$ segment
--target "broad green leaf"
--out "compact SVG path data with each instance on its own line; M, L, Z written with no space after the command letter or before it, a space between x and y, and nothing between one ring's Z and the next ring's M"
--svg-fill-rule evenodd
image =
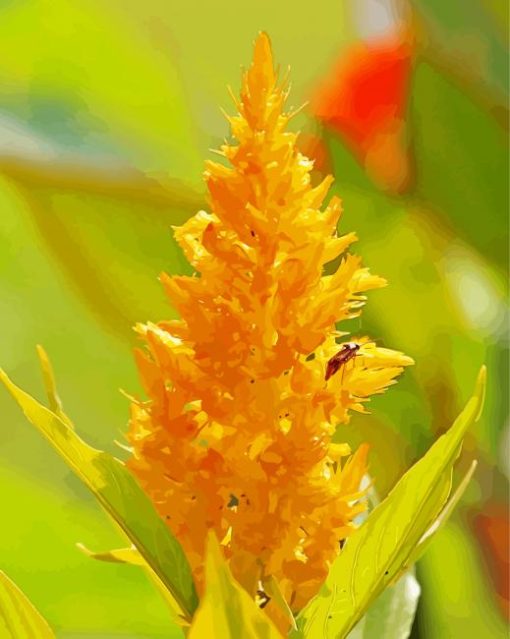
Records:
M206 566L206 590L189 631L188 639L240 639L281 639L281 635L268 618L240 585L235 582L223 557L217 541L211 534L209 538Z
M401 571L402 573L409 567L415 564L423 555L436 535L444 526L450 517L465 491L475 471L478 462L475 459L471 464L469 469L448 501L437 517L423 535L411 553ZM401 574L398 574L395 580L400 578Z
M407 639L411 631L421 591L420 586L415 578L414 567L406 572L393 584L387 587L374 602L363 617L349 634L348 639ZM372 484L367 494L370 513L380 504L380 500ZM366 521L369 514L364 513L362 521ZM365 480L371 484L372 480L368 475Z
M383 592L369 609L366 614L349 635L347 639L408 639L413 623L420 594L420 587L412 572L408 572L394 585L390 586Z
M171 594L179 606L183 617L190 619L197 605L197 597L189 565L181 547L157 513L154 507L133 476L119 460L112 456L89 446L60 418L15 385L0 368L0 378L32 424L44 435L76 474L87 486L139 551L147 563Z
M300 636L310 639L329 638L344 639L383 590L395 580L408 564L417 545L440 513L447 499L451 486L453 464L459 453L465 433L469 427L479 416L483 400L486 373L484 366L480 372L473 396L448 432L437 440L422 459L415 464L401 479L387 497L371 514L367 520L349 540L342 552L332 565L330 572L318 595L303 610L298 619Z
M48 624L33 605L18 587L0 570L0 639L54 639L55 636Z

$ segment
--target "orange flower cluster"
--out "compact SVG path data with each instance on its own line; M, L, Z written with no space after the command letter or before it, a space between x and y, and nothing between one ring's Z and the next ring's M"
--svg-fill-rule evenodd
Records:
M285 130L292 114L283 111L287 90L277 84L269 40L263 33L256 41L252 67L244 74L237 116L228 117L236 144L225 144L219 153L231 164L207 162L205 177L210 196L210 212L201 211L174 232L176 238L196 272L193 277L161 276L168 295L182 319L137 327L149 350L137 353L139 370L149 401L133 401L128 438L133 452L128 464L186 551L200 590L206 533L214 529L235 575L252 593L271 576L295 611L315 593L353 526L353 519L363 508L359 485L365 471L366 446L353 455L346 444L331 443L336 424L348 422L350 410L362 412L370 395L383 392L412 360L397 352L378 347L366 337L354 340L360 349L326 381L327 362L343 348L335 324L359 314L365 291L386 284L360 265L360 258L345 252L356 238L353 233L338 237L336 230L342 207L336 197L320 210L332 180L330 176L313 188L309 177L313 163L296 149L297 134ZM324 275L324 266L342 254L336 273Z

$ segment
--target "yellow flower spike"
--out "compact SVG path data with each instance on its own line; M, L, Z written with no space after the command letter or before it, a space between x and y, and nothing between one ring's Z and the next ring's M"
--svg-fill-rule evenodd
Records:
M353 232L338 237L336 227L342 211L338 197L323 206L332 181L330 176L314 187L309 176L314 163L296 149L297 134L285 130L292 114L283 112L287 89L277 83L268 36L258 35L252 64L243 76L237 115L228 117L235 143L222 145L220 154L229 165L208 161L204 176L210 195L210 212L200 211L173 233L197 274L191 277L161 275L161 282L182 319L136 327L148 350L136 356L148 402L133 401L128 439L133 452L128 464L186 551L200 590L202 586L206 531L214 531L236 577L243 583L272 579L295 612L316 593L343 541L352 530L354 517L365 508L359 486L366 469L367 447L362 446L351 457L348 445L331 443L337 424L348 421L351 411L361 411L371 395L383 392L412 360L400 353L378 347L367 337L348 339L337 323L360 314L366 291L386 285L384 279L370 274L358 257L346 252L357 238ZM341 255L338 267L332 275L324 275L324 266ZM327 377L328 361L340 357L336 371Z

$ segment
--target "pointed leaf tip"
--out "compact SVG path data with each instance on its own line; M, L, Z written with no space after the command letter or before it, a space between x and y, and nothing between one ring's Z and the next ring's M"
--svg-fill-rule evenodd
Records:
M485 399L486 389L487 369L486 365L482 365L479 372L476 383L475 387L474 396L478 402L478 410L475 417L475 422L479 420L483 411L484 403Z
M62 403L58 394L52 365L47 353L43 347L39 343L36 347L41 369L49 406L50 410L63 420L70 428L74 429L74 425L64 412Z

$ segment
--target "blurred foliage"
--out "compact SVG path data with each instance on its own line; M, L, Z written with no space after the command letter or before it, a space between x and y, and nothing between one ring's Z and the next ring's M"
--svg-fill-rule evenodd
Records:
M373 0L293 5L264 1L242 7L230 0L199 4L148 0L142 4L91 0L3 0L0 4L0 307L2 327L0 363L24 388L44 392L34 364L34 344L43 343L52 357L67 411L84 425L87 442L112 452L127 420L127 402L115 389L136 393L139 388L130 353L133 322L172 316L156 278L161 270L183 273L187 267L172 238L170 229L205 204L199 176L209 148L220 144L227 128L217 105L231 109L224 85L238 83L239 65L248 61L251 44L258 28L271 34L277 59L292 66L293 106L310 97L336 57L343 55L378 15ZM506 637L504 620L495 592L494 553L472 525L476 517L506 503L508 464L502 451L507 440L508 370L507 314L508 162L506 135L508 6L499 0L474 0L468 3L415 0L411 5L416 42L406 121L413 181L401 196L387 191L369 176L337 130L318 130L310 116L302 115L297 125L323 139L344 205L343 230L355 230L360 238L359 251L373 271L386 276L391 286L371 295L362 323L353 320L353 334L367 333L411 355L418 363L389 394L372 402L373 415L356 418L340 435L354 444L367 440L372 444L371 470L383 495L458 412L482 361L488 366L488 391L484 416L466 442L467 455L481 459L475 482L467 491L460 513L445 527L417 568L422 591L415 637ZM1 396L0 490L5 521L0 537L3 567L62 637L136 637L181 636L168 625L166 609L144 576L133 567L92 561L74 548L79 541L92 548L119 547L122 543L91 499L37 434L31 432L6 396Z

